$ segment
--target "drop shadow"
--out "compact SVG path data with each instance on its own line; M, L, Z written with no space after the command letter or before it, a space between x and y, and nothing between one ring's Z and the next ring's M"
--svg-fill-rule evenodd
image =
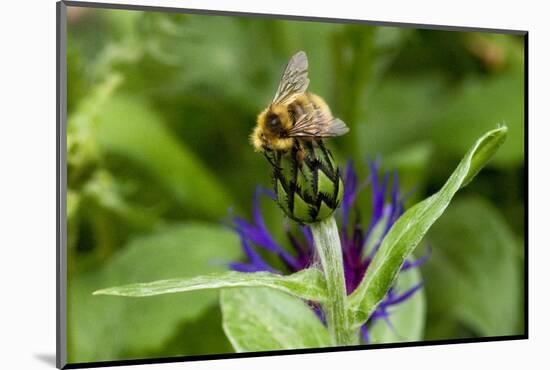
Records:
M56 367L56 355L54 354L49 353L45 354L35 354L34 357L39 360L48 365L53 366L51 367Z

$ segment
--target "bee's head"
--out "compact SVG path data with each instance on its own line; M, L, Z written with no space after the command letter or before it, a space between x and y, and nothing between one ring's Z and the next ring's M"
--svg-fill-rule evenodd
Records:
M282 105L271 105L265 117L265 126L272 134L279 135L286 130L290 128L289 121L288 111L286 107Z
M294 140L286 135L286 131L290 128L292 124L289 120L288 112L285 106L281 105L272 104L260 113L257 118L257 124L250 138L253 145L258 152L263 152L268 149L270 150L287 151L292 147Z
M266 116L266 120L265 124L267 129L274 134L279 134L282 130L282 125L280 117L276 114L272 112L271 112Z

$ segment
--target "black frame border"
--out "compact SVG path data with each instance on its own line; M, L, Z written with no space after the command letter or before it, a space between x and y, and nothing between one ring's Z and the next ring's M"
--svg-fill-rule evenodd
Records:
M56 367L60 369L71 369L150 364L216 360L225 359L279 356L299 354L354 351L376 349L399 348L456 344L465 344L529 339L528 264L528 229L529 196L528 179L529 175L528 164L528 75L528 30L521 30L468 27L380 21L263 13L140 5L74 1L61 0L56 3L56 44L57 48L56 59L56 144L56 240L57 244L56 259ZM524 225L525 230L524 243L524 334L516 335L458 339L432 340L350 346L236 353L230 353L121 360L74 363L67 363L66 333L67 329L66 310L67 300L66 237L66 91L67 76L66 71L66 49L67 39L66 6L102 9L148 11L223 16L233 16L315 22L357 24L433 30L481 32L518 35L524 37L524 186L525 196Z

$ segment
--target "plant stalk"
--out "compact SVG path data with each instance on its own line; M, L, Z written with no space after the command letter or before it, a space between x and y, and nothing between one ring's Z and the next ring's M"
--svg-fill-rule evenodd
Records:
M323 306L323 310L326 317L328 329L334 345L337 346L358 344L359 339L359 335L358 331L350 328L347 311L347 297L343 265L342 251L337 226L334 217L332 216L326 219L310 225L313 235L315 247L319 256L325 277L328 293L328 300Z

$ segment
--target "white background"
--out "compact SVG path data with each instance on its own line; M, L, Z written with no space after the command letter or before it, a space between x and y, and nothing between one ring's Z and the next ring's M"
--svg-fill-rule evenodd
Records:
M0 367L10 369L53 368L55 349L55 80L55 4L54 0L12 1L2 3L1 37L0 122L0 275L1 302L0 307ZM543 2L465 1L444 2L440 1L319 1L276 0L270 1L166 1L126 0L138 4L213 9L418 23L529 30L529 198L529 321L530 340L318 354L138 366L131 369L274 369L291 368L376 369L399 368L446 369L477 369L483 367L506 369L529 368L539 362L548 364L550 307L549 294L550 245L546 237L549 185L548 176L548 156L550 94L549 90L550 46L548 11Z

